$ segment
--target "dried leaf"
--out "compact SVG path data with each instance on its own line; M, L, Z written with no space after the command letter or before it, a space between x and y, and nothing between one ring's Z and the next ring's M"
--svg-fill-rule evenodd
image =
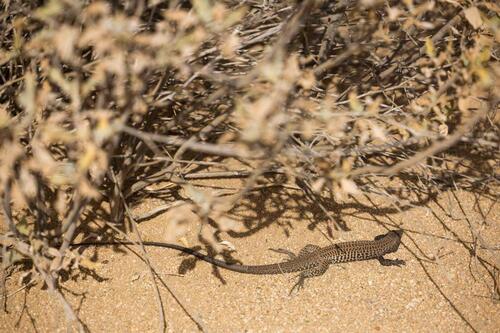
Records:
M75 47L77 43L77 40L79 36L79 29L66 25L62 25L57 31L54 37L54 44L61 58L66 61L70 61L75 59Z
M321 193L322 190L326 181L327 180L323 177L319 178L312 183L311 188L314 193Z
M226 58L232 58L236 56L236 52L240 46L241 45L241 41L239 37L235 34L230 34L223 42L221 46L221 51L222 55Z
M238 232L242 232L246 229L242 223L235 220L226 216L220 216L216 221L217 225L221 231L225 232L230 231Z
M3 258L3 265L6 265L6 267L17 263L20 262L26 258L17 251L11 250L7 250L6 253L7 254L5 258Z
M88 170L95 159L97 154L97 148L93 145L87 145L83 154L78 160L77 166L80 173L84 173Z
M201 233L201 237L218 253L219 253L223 250L224 246L219 243L215 236L216 229L209 225L205 224L202 227Z
M359 194L360 192L357 186L354 181L351 180L346 178L344 178L340 180L340 184L342 191L348 194L352 195Z
M77 179L76 166L72 163L61 162L54 165L49 175L49 179L52 184L56 186L70 185L75 183Z
M471 7L463 11L465 15L465 16L469 23L471 24L474 29L478 29L483 23L480 13L480 12L477 7Z
M0 104L0 129L5 128L7 128L10 124L11 123L11 119L10 115L5 108L3 108Z
M25 217L22 217L18 223L16 224L16 228L19 233L27 237L31 234L33 230L33 226L30 226L30 225L26 219Z
M212 19L212 7L209 0L193 0L192 3L196 13L201 19L203 21L207 23L211 21Z
M184 192L186 196L190 199L199 207L199 211L201 215L207 215L210 211L211 205L212 207L213 200L212 196L208 193L202 191L189 184L183 186Z
M232 252L236 251L236 247L230 242L226 240L222 241L218 243L223 246L227 249Z
M167 243L177 243L177 239L184 236L187 232L189 230L189 226L200 222L199 218L192 210L192 205L186 204L184 205L178 206L171 209L165 214L165 219L167 222L167 226L163 237Z
M34 116L36 111L36 86L35 77L32 72L28 72L24 75L25 87L24 91L18 96L18 101L24 108L26 113L25 124L29 124Z
M21 168L19 177L19 181L23 192L27 197L27 198L32 199L36 197L37 196L38 188L38 184L36 179L33 174L32 174L25 168Z
M436 54L435 53L435 48L431 38L427 37L426 36L425 43L425 49L428 56L432 58L435 58Z
M189 244L189 243L186 237L184 236L182 236L178 238L178 242L179 242L185 247L190 247Z
M77 261L78 265L85 268L89 270L97 270L102 267L102 264L98 262L95 262L85 257L82 256L81 255Z
M313 87L316 82L316 78L313 71L304 71L298 82L298 84L304 88L305 90L309 90Z
M400 9L396 7L388 7L387 10L387 16L389 17L389 21L391 21L392 22L397 20L403 13L404 12Z
M224 16L224 20L223 20L221 28L226 29L241 21L244 17L248 10L246 6L239 6L241 7L234 9L233 7L232 9L228 11L227 15Z
M447 125L445 124L440 124L438 128L438 131L441 137L444 137L448 135L449 129Z
M384 127L379 126L376 124L372 122L373 123L370 123L371 134L372 138L379 141L379 143L383 143L388 141L387 138L386 134L383 128Z
M356 93L353 91L351 91L348 96L348 97L350 108L353 112L363 112L364 109L358 98Z

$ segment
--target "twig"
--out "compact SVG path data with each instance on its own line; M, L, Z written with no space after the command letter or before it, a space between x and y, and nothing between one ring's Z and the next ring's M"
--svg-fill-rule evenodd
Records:
M73 203L72 209L69 214L64 223L62 229L64 234L62 243L58 251L62 254L59 256L61 262L64 257L65 253L73 239L74 233L78 225L78 221L80 214L81 210L87 203L88 199L84 198L79 198L81 197L76 193Z
M4 220L7 227L10 232L15 235L19 237L19 233L12 219L12 214L11 210L10 203L11 200L10 195L12 180L9 179L6 183L4 191L4 194L2 202L2 206L4 213Z
M246 170L234 170L232 171L218 171L210 172L190 173L182 175L182 178L187 179L202 179L225 178L244 178L250 176L253 172ZM279 174L284 172L278 170L267 170L262 173L269 174Z
M186 204L186 202L184 201L175 201L175 202L160 206L153 209L144 214L137 216L137 214L134 218L137 223L147 220L154 216L158 215L172 208L181 206L182 205Z
M2 93L5 88L13 84L21 81L24 80L24 75L19 77L18 78L12 79L7 82L6 82L0 86L0 93Z
M229 157L235 157L245 159L260 158L256 156L251 156L243 151L237 150L234 146L230 145L190 142L186 144L189 139L184 139L177 136L168 136L151 133L146 133L124 125L121 130L126 133L137 137L143 140L150 140L163 143L174 146L181 146L185 144L185 148L191 150L198 152L215 155Z
M153 284L158 305L159 310L160 322L160 332L166 332L166 323L163 304L158 286L156 282L155 276L153 272L153 269L149 260L146 249L142 243L142 239L139 232L137 228L137 224L133 217L125 200L123 193L119 187L115 174L112 170L110 172L113 178L115 184L118 188L121 199L127 215L131 222L132 227L138 239L138 244L141 248L145 262L148 267Z
M4 294L0 296L0 299L3 299L5 303L7 299L13 296L23 290L31 286L37 282L34 280L30 280L30 281L17 289L8 294L4 293ZM5 309L4 312L6 312Z
M174 159L169 157L154 157L152 162L150 163L159 163L165 161L175 162L178 163L193 164L207 166L219 166L224 167L225 165L224 163L220 162L201 161L195 160L178 159ZM147 162L140 164L145 166Z
M324 62L313 70L316 77L320 77L326 72L331 69L339 66L342 64L355 53L360 51L360 44L351 44L344 52L339 55Z
M4 259L2 260L2 264L0 268L0 296L3 300L2 305L2 309L4 313L7 313L7 296L8 298L6 291L6 274L7 276L5 264L6 260L5 261L6 255L6 247L4 244L2 247L2 256Z

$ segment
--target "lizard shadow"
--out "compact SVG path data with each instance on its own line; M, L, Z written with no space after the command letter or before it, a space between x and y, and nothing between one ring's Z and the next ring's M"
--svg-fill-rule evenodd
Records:
M180 252L178 256L185 257L182 261L178 268L178 274L184 275L188 272L194 270L198 262L204 261L185 253ZM214 258L218 254L220 254L225 262L231 264L243 264L241 261L234 258L229 251L225 250L220 253L216 253L213 248L207 244L204 245L208 252L207 255ZM227 284L227 283L220 271L219 267L212 265L213 273L218 280L223 284ZM191 249L201 253L202 247L200 246L196 246L191 248Z

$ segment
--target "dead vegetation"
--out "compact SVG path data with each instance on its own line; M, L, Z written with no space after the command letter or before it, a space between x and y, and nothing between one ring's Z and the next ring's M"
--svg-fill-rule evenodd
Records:
M75 274L80 269L93 266L69 246L78 237L126 237L130 231L139 239L136 223L167 211L172 241L181 235L185 221L200 224L200 241L219 251L223 249L213 233L246 228L226 215L250 192L265 186L292 186L305 192L325 213L330 232L348 227L331 217L321 202L348 200L350 195L363 192L390 196L401 210L410 205L412 197L456 187L492 196L498 183L498 97L500 21L498 5L493 2L340 0L268 1L140 1L2 0L0 20L0 189L6 233L1 235L3 271L9 272L15 262L28 261L25 283L41 279L65 307L68 320L79 321L57 286L62 274ZM194 179L245 177L247 185L233 192L208 195L191 185ZM133 216L128 208L154 196L166 203L146 216ZM404 187L389 187L381 179L398 176ZM230 158L249 166L245 170L231 170Z

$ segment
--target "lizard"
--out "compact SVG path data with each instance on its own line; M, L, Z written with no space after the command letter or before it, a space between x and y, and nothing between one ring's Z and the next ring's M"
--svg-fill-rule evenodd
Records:
M274 249L274 251L289 255L289 260L277 263L261 265L253 265L231 264L204 254L189 248L174 244L149 241L143 241L142 244L146 246L161 247L177 250L194 256L202 260L219 267L239 273L260 275L269 274L283 274L287 273L300 272L298 282L292 287L290 294L295 288L300 289L303 287L305 279L322 275L326 272L330 264L376 259L384 266L390 266L394 265L400 267L406 263L401 260L391 260L384 258L384 255L397 251L401 242L402 230L391 230L388 233L376 236L374 240L367 240L344 242L338 243L323 247L311 244L307 244L297 255L290 251L281 249ZM72 243L71 246L137 245L138 243L127 241L112 241L110 242L90 242Z

